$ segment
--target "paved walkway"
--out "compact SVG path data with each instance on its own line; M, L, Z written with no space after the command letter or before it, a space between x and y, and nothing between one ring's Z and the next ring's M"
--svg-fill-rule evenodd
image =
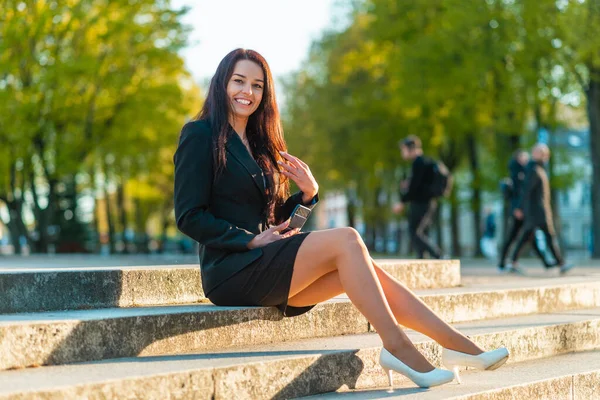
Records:
M122 266L158 266L171 265L175 266L188 265L198 265L198 256L193 254L141 255L132 255L110 256L76 254L72 255L62 255L5 256L0 256L0 269L5 271L15 268L21 269L26 268L70 268ZM461 272L464 277L499 277L494 261L484 259L462 258L461 263ZM575 262L576 266L569 275L577 275L600 274L600 260L594 260L573 255L568 258ZM523 259L520 264L528 276L536 278L559 276L557 270L545 271L538 259ZM520 279L524 277L511 274L504 274L501 279Z
M74 268L89 267L124 266L148 266L175 265L198 264L198 256L194 254L138 255L119 255L111 256L80 254L66 255L62 254L58 255L40 255L36 254L27 256L0 256L0 270L4 270L14 268L63 268L70 267Z

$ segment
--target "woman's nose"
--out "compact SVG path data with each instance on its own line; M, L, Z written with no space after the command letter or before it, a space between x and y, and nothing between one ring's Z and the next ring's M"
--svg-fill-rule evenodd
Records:
M244 85L243 90L244 93L251 95L252 93L252 88L251 84L246 84L248 85Z

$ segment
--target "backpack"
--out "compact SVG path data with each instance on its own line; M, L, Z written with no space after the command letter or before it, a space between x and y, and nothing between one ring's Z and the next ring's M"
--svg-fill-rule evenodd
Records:
M441 197L445 197L449 195L452 189L453 183L453 179L452 175L446 166L442 161L432 161L432 165L433 173L432 181L430 185L430 193L433 198Z

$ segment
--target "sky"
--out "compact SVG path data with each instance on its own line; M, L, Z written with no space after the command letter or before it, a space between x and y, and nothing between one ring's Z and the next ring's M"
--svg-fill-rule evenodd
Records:
M185 5L192 7L182 22L193 26L193 31L190 35L190 44L182 53L187 67L202 86L214 73L221 59L231 50L240 47L256 50L266 58L276 79L280 78L290 72L299 69L306 58L312 41L319 38L324 30L331 27L333 21L334 5L335 0L253 0L249 1L231 0L172 0L171 4L177 9Z

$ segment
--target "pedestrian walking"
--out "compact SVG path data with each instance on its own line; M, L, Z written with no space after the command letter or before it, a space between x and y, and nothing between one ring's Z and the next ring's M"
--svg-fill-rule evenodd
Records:
M526 151L519 149L514 154L510 161L508 166L510 177L507 182L503 182L503 190L509 203L509 210L510 214L508 235L506 235L498 261L498 270L500 273L509 272L516 272L518 271L506 268L505 263L507 257L510 249L515 243L523 227L524 218L519 208L522 201L526 170L530 157ZM543 262L545 266L550 266L543 252L534 237L531 243L534 250Z
M450 177L445 166L423 155L421 139L412 134L400 142L401 153L403 158L412 162L410 179L401 183L401 202L396 204L393 209L396 214L403 211L406 203L410 203L408 214L410 236L418 258L423 258L426 251L431 258L439 259L443 257L441 249L432 242L428 236L428 231L435 218L438 205L437 198L447 191Z
M561 273L566 273L574 266L565 262L559 248L553 221L553 216L551 204L551 195L549 179L544 167L550 158L550 151L547 145L539 143L534 146L532 153L532 160L528 163L523 188L523 194L519 205L515 210L515 216L523 220L523 227L513 251L511 269L515 272L522 272L518 267L518 259L523 248L527 242L532 241L537 254L543 262L547 270L559 266ZM545 236L547 245L555 260L553 264L548 263L543 254L537 247L535 237L536 228L541 230Z

